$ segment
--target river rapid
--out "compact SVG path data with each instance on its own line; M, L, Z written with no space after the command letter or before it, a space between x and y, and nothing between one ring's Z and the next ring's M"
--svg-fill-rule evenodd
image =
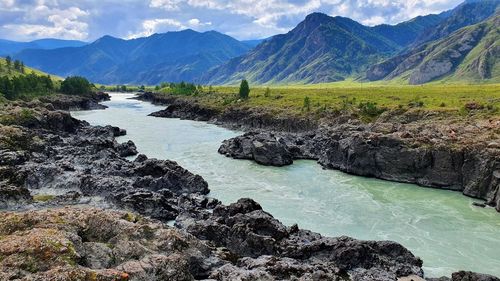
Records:
M339 236L344 235L367 240L392 240L400 243L424 260L424 269L427 277L448 276L458 270L468 270L500 276L500 215L491 208L484 209L472 206L473 199L468 198L457 192L425 188L414 185L397 183L349 175L338 171L325 170L313 161L295 161L293 165L281 168L261 166L247 160L235 160L219 155L217 150L223 140L237 136L242 133L205 123L185 120L148 117L149 113L165 108L133 99L131 94L111 94L111 101L103 102L110 108L102 110L71 112L75 118L85 120L94 125L113 125L127 130L127 135L117 141L133 140L139 152L153 158L173 160L192 172L201 175L209 184L212 196L227 204L243 197L250 197L260 203L264 209L287 225L297 223L299 227L312 230L327 236Z

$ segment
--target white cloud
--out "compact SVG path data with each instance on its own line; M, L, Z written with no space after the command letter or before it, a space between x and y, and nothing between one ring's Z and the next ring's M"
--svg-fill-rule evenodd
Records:
M178 10L179 8L179 6L178 5L184 1L182 0L151 0L150 5L150 7L155 8L161 8L169 11Z
M210 22L202 22L198 19L197 18L193 18L193 19L188 20L188 22L187 22L189 26L194 28L198 27L209 26L213 24Z
M0 37L18 40L29 40L46 36L62 38L91 40L107 34L119 37L148 35L157 32L190 28L203 31L209 28L243 39L253 39L286 32L294 27L310 13L321 12L334 16L338 15L349 17L367 25L374 25L382 23L394 24L421 15L432 13L438 13L456 6L464 0L145 0L82 0L74 1L52 0L0 0Z
M46 5L46 1L39 0L37 6L22 10L24 23L10 23L2 26L5 30L22 38L28 38L32 39L41 38L54 37L66 39L73 39L84 40L88 38L88 25L83 19L89 16L89 13L77 7L71 7L64 9L50 7Z

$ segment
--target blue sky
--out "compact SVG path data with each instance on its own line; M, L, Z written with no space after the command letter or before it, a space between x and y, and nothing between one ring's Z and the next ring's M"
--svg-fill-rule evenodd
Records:
M44 38L76 39L86 41L92 41L104 35L110 35L123 38L131 38L150 35L156 33L179 30L190 28L199 31L216 30L239 39L249 39L264 38L275 34L288 32L311 12L321 12L334 16L338 15L352 18L366 25L374 25L383 23L394 24L422 15L444 11L457 6L463 0L84 0L78 1L64 0L0 0L0 38L23 41Z

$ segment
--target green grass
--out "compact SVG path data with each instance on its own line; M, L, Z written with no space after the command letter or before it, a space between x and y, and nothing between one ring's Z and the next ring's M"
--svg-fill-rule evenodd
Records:
M0 76L4 76L13 77L33 73L39 76L51 75L36 69L25 66L25 72L24 74L12 68L9 72L5 58L0 58ZM51 76L52 80L55 82L59 82L64 79L58 76L52 75Z
M423 109L459 113L463 113L465 105L472 102L482 105L485 109L483 113L487 115L498 115L500 110L500 84L478 85L454 84L433 84L417 86L376 83L358 83L351 81L346 82L309 85L287 85L270 87L266 95L266 87L251 87L250 98L243 101L238 98L238 88L230 86L222 87L212 87L211 93L208 87L204 87L203 93L193 96L185 96L189 99L195 99L201 104L222 110L228 107L257 107L277 112L283 112L295 114L307 114L318 112L341 110L347 107L363 109L367 109L372 113L377 111L373 107L385 109L392 109L418 107ZM309 97L310 110L304 110L304 98Z

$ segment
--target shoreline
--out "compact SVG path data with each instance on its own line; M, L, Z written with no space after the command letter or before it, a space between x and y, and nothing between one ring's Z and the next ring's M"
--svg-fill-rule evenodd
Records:
M150 159L141 154L133 161L125 160L123 156L136 154L132 141L120 145L114 138L127 133L115 127L94 127L72 118L67 113L43 109L34 108L37 123L23 121L17 125L27 137L35 137L43 142L16 150L2 151L2 155L9 155L10 163L2 163L2 174L10 177L10 184L0 186L4 191L9 190L8 196L1 198L14 206L30 206L31 211L3 213L0 225L0 233L7 245L18 243L22 233L33 239L55 239L66 245L65 259L33 260L29 265L35 275L44 278L77 272L81 274L96 274L101 278L126 274L128 281L143 275L152 278L154 273L144 270L145 264L162 272L161 268L173 268L177 275L228 280L244 276L256 278L311 278L320 277L329 279L349 277L353 280L395 280L400 277L413 276L414 281L423 276L422 261L397 243L385 241L362 241L346 237L328 238L294 226L286 227L250 199L241 199L236 203L225 206L213 198L207 197L208 187L202 178L192 174L171 161ZM166 259L173 252L130 238L137 243L126 247L148 248L149 254L134 252L140 258L126 258L114 248L121 249L127 240L123 238L110 239L109 237L133 237L129 229L136 229L135 223L142 228L153 228L154 232L170 241L184 241L176 253L181 256L173 261ZM96 209L80 210L78 205L85 202L85 197L98 196L116 208L135 212ZM47 198L31 196L40 187L57 190L70 190L64 194ZM90 223L92 236L81 232L66 237L66 223L78 230ZM102 229L102 220L96 218L103 218L113 225L122 225L123 231L109 236L109 230ZM20 261L9 266L0 261L3 274L11 274L26 265ZM110 255L125 258L120 264L109 259L108 254L102 255L104 242L112 245ZM13 262L26 249L7 253L0 247L3 259ZM146 216L166 222L175 218L177 229L160 226ZM46 248L27 243L25 247L36 253ZM1 226L10 225L12 221L26 222L13 229ZM457 274L477 278L484 275L463 272ZM150 237L147 233L137 233L139 239ZM46 217L52 224L40 224ZM47 170L42 163L53 163ZM75 204L62 210L56 208ZM71 261L79 266L71 266ZM136 269L141 264L143 270ZM178 268L177 264L186 264Z
M453 118L445 116L430 116L431 120L436 119L436 124L429 122L422 124L420 118L427 117L425 112L395 113L390 113L374 122L366 124L351 116L340 116L331 120L319 120L317 124L305 132L296 132L288 123L294 123L295 119L272 124L257 121L260 115L256 114L249 119L236 118L230 113L205 110L199 103L192 104L181 98L150 93L145 93L137 99L168 106L168 108L151 114L156 117L177 118L204 121L225 127L247 131L243 135L223 142L218 153L237 159L252 160L262 165L283 166L292 164L293 160L304 159L314 160L327 169L334 169L354 175L377 178L395 182L410 183L425 187L458 191L468 197L484 200L484 204L474 204L478 207L490 206L500 212L500 143L479 138L487 134L477 135L478 141L468 140L468 136L475 137L474 133L489 129L493 134L500 130L500 120L494 125L477 123L470 121L468 127L479 127L471 132L466 131L462 141L453 138L461 132L458 122L453 123ZM432 139L427 135L420 134L421 130L429 130L430 134L441 135L443 139ZM405 121L392 121L399 118ZM241 112L238 116L246 114Z

